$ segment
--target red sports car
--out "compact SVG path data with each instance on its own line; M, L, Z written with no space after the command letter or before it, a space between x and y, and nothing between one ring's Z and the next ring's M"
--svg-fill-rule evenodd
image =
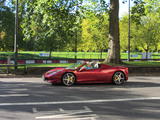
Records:
M114 67L109 65L97 63L92 63L86 62L82 64L73 64L73 65L66 68L57 68L50 70L43 75L44 82L45 81L52 83L52 84L61 83L67 86L70 86L76 83L113 83L117 85L119 85L125 83L128 79L128 68L120 66Z

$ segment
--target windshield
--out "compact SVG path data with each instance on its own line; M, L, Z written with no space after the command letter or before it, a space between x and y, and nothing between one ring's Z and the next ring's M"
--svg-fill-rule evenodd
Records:
M76 63L74 64L73 64L67 67L66 69L75 69L81 65L81 63Z

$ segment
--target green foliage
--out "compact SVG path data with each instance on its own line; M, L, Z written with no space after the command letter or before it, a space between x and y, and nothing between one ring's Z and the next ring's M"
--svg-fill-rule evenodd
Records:
M131 13L131 50L133 51L137 50L145 52L149 52L158 51L160 50L160 26L160 19L159 21L160 13L160 7L159 9L160 1L158 0L135 0L134 3L135 4L132 8ZM128 40L128 16L122 16L124 17L120 20L121 42L121 49L122 51L126 51L127 50Z
M12 9L5 5L5 0L4 0L0 2L0 51L11 50L13 49L14 33L14 14L12 10Z
M145 16L145 2L142 0L134 0L134 4L135 4L131 9L131 17L133 21L137 24L140 24L141 18L143 16Z
M87 2L84 7L86 8L86 11L84 13L84 17L82 21L82 35L81 40L79 44L78 50L81 51L102 51L107 49L108 47L108 33L109 29L108 14L107 5L104 0L100 1L97 1L91 0ZM99 7L100 6L102 7Z
M88 12L86 15L85 19L83 19L82 24L82 41L80 45L79 50L88 51L100 51L104 50L108 48L108 15L106 13L100 14L96 14L93 12Z
M75 35L75 30L74 28L76 27L77 17L80 14L77 10L81 4L81 0L65 0L67 1L61 0L35 0L34 2L28 1L27 0L26 6L27 6L22 26L26 42L28 40L30 44L31 40L35 42L40 49L51 50L62 49L66 44L68 42L74 39L70 39Z
M108 49L108 35L109 29L108 14L109 10L108 3L104 0L19 0L19 39L18 45L19 50L33 50L40 51L38 50L53 51L75 51L75 42L77 39L78 47L78 51L102 51ZM131 9L131 50L134 51L146 51L144 52L160 51L160 1L158 0L134 0L134 5ZM13 51L14 31L14 20L15 0L0 0L0 22L2 23L0 26L0 51ZM127 51L128 47L128 16L123 16L120 20L120 37L121 51Z
M151 16L147 16L143 17L141 21L141 25L139 27L138 31L139 35L138 33L139 37L139 41L137 41L139 44L139 49L141 49L141 47L144 51L148 52L149 51L157 51L158 47L157 49L159 43L160 43L159 35L160 27L159 28L160 24L159 22L157 22L158 17L157 19L157 16L153 15Z
M121 51L127 51L128 47L128 16L124 16L120 21L119 26L120 24L120 39Z

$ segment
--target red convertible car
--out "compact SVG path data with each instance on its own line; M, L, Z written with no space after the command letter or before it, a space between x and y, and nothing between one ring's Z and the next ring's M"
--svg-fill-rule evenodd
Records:
M52 83L54 86L54 84L61 83L67 86L70 86L76 83L113 83L117 85L119 85L125 83L128 79L128 68L120 66L114 67L109 65L97 63L86 62L82 64L73 64L73 65L66 68L56 68L51 70L47 72L43 75L43 80Z

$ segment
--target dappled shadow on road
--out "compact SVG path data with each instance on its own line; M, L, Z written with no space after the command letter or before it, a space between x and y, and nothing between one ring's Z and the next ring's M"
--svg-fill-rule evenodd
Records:
M129 81L124 84L122 85L115 85L112 83L91 83L87 84L89 83L85 84L77 84L71 87L81 87L83 90L83 87L92 87L90 88L95 87L100 87L115 88L136 88L151 87L160 87L160 83L148 82L131 82ZM62 84L58 84L56 85L52 85L55 86L60 87L60 86L64 87L63 86Z
M57 85L53 86L47 83L33 82L10 82L0 81L0 95L19 94L27 94L30 96L21 96L15 97L17 96L8 97L10 96L4 97L0 97L0 103L17 103L36 102L40 102L63 101L74 101L98 99L122 99L126 98L145 97L145 95L139 94L135 92L130 91L128 88L137 88L156 87L160 87L160 83L148 82L139 82L129 81L123 85L119 85L119 86L111 84L78 84L74 86L70 87L66 87L62 85ZM158 114L149 112L144 110L143 109L147 107L147 109L160 109L160 107L159 102L154 101L147 101L143 102L139 101L131 101L129 102L119 102L99 103L95 103L87 104L93 111L95 111L97 115L98 114L103 116L109 119L111 115L117 116L121 118L131 118L136 119L136 118L140 119L141 118L148 119L152 118L156 119L160 118ZM80 107L86 104L77 104L71 105L64 104L60 105L33 105L25 106L27 105L19 106L0 106L0 118L1 116L1 111L6 111L14 113L19 112L33 113L32 108L35 107L39 108L42 111L52 111L56 109L56 110L60 107L64 107L70 109L75 109Z
M160 115L159 113L160 107L159 100L153 100L147 101L148 100L144 101L133 101L125 102L127 101L121 102L112 102L106 103L104 106L104 103L99 103L96 105L96 109L90 105L90 108L98 113L98 115L100 115L104 116L104 120L108 119L110 120L114 120L116 117L119 120L131 120L129 119L136 120L134 119L138 120L145 119L152 120L150 119L158 120L160 119ZM99 110L100 109L101 111L96 111Z
M150 87L160 87L160 83L146 82L130 82L126 83L124 86L123 84L124 87L133 88L137 88Z

